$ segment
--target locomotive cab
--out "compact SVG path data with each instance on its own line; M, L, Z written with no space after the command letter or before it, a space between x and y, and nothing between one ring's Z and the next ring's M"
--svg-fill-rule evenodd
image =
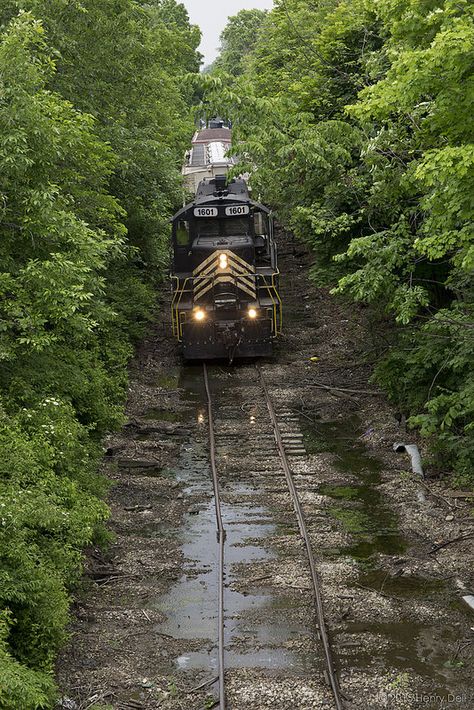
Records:
M272 353L272 341L281 328L281 304L278 293L276 248L273 238L272 218L268 208L250 199L245 180L236 179L227 184L225 175L200 182L194 202L182 208L173 219L173 295L172 312L174 333L181 343L184 357L191 359L268 355Z

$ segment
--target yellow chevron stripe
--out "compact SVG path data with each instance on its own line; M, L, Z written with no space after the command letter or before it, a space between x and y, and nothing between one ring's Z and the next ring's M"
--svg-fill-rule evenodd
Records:
M237 287L238 288L246 293L254 299L256 298L256 288L252 289L247 287L242 284L238 284Z
M252 266L250 264L235 253L229 250L226 250L226 252L230 258L235 260L238 262L247 269Z
M224 250L217 250L207 257L201 264L197 266L193 273L193 276L198 276L209 270L209 266L215 261L217 266L220 254L226 254L230 262L234 262L241 268L243 267L247 272L252 268L250 263L246 261L230 250L226 249Z
M244 267L232 259L230 259L229 264L230 264L230 268L239 273L244 274L249 274L253 275L254 273L253 271L249 271L249 268L250 264L248 264Z
M256 289L249 288L246 284L238 282L236 284L234 279L230 276L223 275L218 277L214 280L202 288L199 292L195 291L194 294L194 300L199 300L212 288L214 284L223 283L231 283L241 290L248 294L253 298L257 297L256 296Z
M211 264L204 270L198 272L197 269L194 273L195 277L198 278L208 275L213 272L218 270L219 269L218 258L215 258Z
M243 274L237 274L232 272L228 273L222 273L213 277L196 277L194 285L194 293L198 292L207 285L209 281L217 283L222 276L227 276L227 281L235 282L236 285L244 284L250 288L256 289L255 279L253 275Z
M244 268L239 265L235 263L231 260L228 264L228 268L223 269L217 264L209 266L204 272L195 275L194 278L195 280L212 277L212 275L220 275L224 274L233 273L239 276L245 276L249 278L255 278L256 274L248 268Z
M197 280L203 278L211 276L214 272L223 273L235 273L241 276L245 276L248 278L255 278L255 272L249 271L249 264L247 264L247 268L243 268L243 267L236 263L231 259L228 266L227 270L222 270L217 263L209 265L204 271L198 274L195 274L194 278Z
M256 296L256 291L249 288L246 285L242 284L237 284L237 288L243 291L247 294L253 298L257 297ZM221 277L221 279L217 282L220 283L227 283L229 282L235 285L235 283L231 278L227 277Z
M238 266L231 262L226 270L222 270L219 266L210 267L203 273L194 277L195 282L199 283L200 282L216 276L224 274L233 274L237 278L244 278L250 281L255 281L255 275L253 272L249 272L247 268L245 271L242 267Z
M214 283L215 282L209 282L206 287L205 285L203 288L199 293L195 291L194 294L194 301L196 301L200 299L213 287Z
M226 250L217 250L211 254L194 270L193 275L195 277L194 294L194 300L200 300L215 284L224 283L231 283L252 298L256 298L256 293L255 272L251 271L252 265L227 248ZM227 270L223 272L219 267L219 256L222 254L227 254L229 262Z
M196 267L197 268L193 271L193 275L198 275L201 271L205 269L206 266L210 264L210 263L218 260L218 252L214 252Z
M255 281L255 274L247 269L245 271L242 267L231 262L228 268L224 272L217 264L213 266L212 265L207 268L205 273L200 274L199 276L195 276L195 283L198 284L211 278L215 275L233 274L235 278L244 279L253 284Z
M251 286L245 283L241 283L237 284L230 279L221 279L210 284L204 285L201 289L194 292L194 299L199 299L213 287L213 285L223 283L230 283L236 288L242 290L256 298L256 289Z

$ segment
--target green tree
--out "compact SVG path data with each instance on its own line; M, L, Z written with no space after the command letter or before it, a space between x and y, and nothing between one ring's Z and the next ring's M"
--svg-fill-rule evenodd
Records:
M331 284L337 293L372 304L373 311L385 319L388 312L393 319L393 350L378 366L376 375L398 406L413 415L411 420L430 439L439 464L454 466L461 479L468 480L474 459L472 358L474 350L473 261L474 186L473 135L474 92L473 73L474 6L466 0L324 0L277 0L251 53L247 57L244 74L229 83L224 77L206 77L207 97L214 108L234 117L235 150L245 158L256 191L276 208L281 220L314 250L316 264L311 275L318 284Z
M219 58L213 63L213 70L221 70L235 77L243 73L247 59L258 42L259 37L267 12L263 10L256 9L244 10L230 17L227 24L220 37L221 44Z
M168 216L181 197L179 166L191 129L187 90L181 83L182 75L199 67L197 28L190 27L182 7L173 2L139 4L130 0L106 0L77 2L28 0L3 4L0 37L0 364L0 675L0 706L6 710L49 708L54 705L53 667L57 650L65 638L71 591L80 574L83 548L103 537L107 509L102 500L107 485L98 471L103 434L121 423L131 345L151 311L155 286L162 277L168 249Z
M112 148L119 159L110 180L109 189L126 211L125 221L129 243L140 250L133 256L137 267L151 279L162 268L168 217L174 207L180 183L178 166L193 124L186 121L187 111L186 97L180 88L178 77L189 71L197 71L200 63L196 48L200 40L199 32L187 24L184 9L172 0L139 4L130 0L87 0L69 3L59 0L18 0L13 6L27 9L43 21L49 40L58 52L56 62L58 70L51 83L52 87L78 109L94 116L97 122L97 132ZM3 18L11 16L14 7L3 11Z
M93 117L77 112L71 104L46 88L56 68L45 40L43 25L25 12L10 24L0 40L1 103L0 108L0 151L2 208L0 218L2 272L0 276L0 358L2 362L0 404L0 439L3 459L0 468L0 609L0 703L5 709L46 707L53 691L51 672L55 652L63 639L69 601L66 583L76 577L80 568L80 548L91 542L97 526L107 513L97 496L103 488L95 474L98 446L89 439L87 429L77 421L70 401L45 395L45 382L66 377L63 358L73 361L76 348L91 368L97 364L94 330L112 315L104 300L104 274L108 261L122 250L125 230L118 220L123 211L105 189L116 161L108 146L95 136ZM31 388L27 370L37 370L42 358L49 369L40 389ZM85 218L103 227L92 229Z

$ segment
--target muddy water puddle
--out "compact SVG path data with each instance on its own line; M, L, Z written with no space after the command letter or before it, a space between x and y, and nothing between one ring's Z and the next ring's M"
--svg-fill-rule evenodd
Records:
M347 549L341 550L341 554L347 554L359 561L366 561L380 553L388 555L402 554L408 545L399 530L397 517L385 501L378 487L382 483L380 462L368 454L361 437L360 422L357 417L350 417L336 421L311 423L304 419L301 424L308 453L332 453L334 467L343 474L348 474L354 479L352 483L332 484L324 484L319 487L319 492L333 501L329 508L330 513L354 539L354 543Z
M361 640L365 634L373 634L381 639L379 658L384 657L389 665L393 665L400 670L412 669L421 675L441 678L449 675L450 660L446 656L446 646L456 641L456 631L450 628L428 624L410 623L402 621L394 623L370 623L364 622L347 624L345 631L353 636L354 642L358 647L356 654L361 661L365 654ZM373 656L369 655L367 661L373 661Z
M148 410L142 418L148 421L161 421L173 423L178 423L182 421L183 415L182 413L167 409L154 407Z
M166 390L175 390L178 388L180 380L180 369L176 367L177 368L169 368L166 373L159 376L155 378L154 384L159 387Z
M298 649L298 644L312 639L312 632L299 619L300 601L290 594L274 592L261 581L260 565L278 561L277 552L270 547L269 540L279 534L279 525L271 508L259 503L262 497L251 481L228 480L222 487L222 517L227 534L225 552L225 618L226 668L256 668L295 674L310 674L320 667L320 659ZM208 427L201 367L184 367L179 387L185 390L186 400L194 427L193 441L184 443L174 475L181 486L189 507L181 528L174 532L184 558L181 576L165 594L151 601L148 606L165 614L166 620L156 626L157 633L189 641L189 650L174 659L177 670L207 671L215 669L217 664L218 606L218 552L215 514L208 449ZM255 584L241 588L246 578L255 579ZM227 443L234 457L236 443Z
M357 586L377 592L403 605L400 610L399 619L394 623L387 623L375 613L368 621L356 622L346 621L336 637L351 668L367 668L374 664L373 643L378 649L375 661L385 668L395 668L402 674L415 671L440 697L447 698L456 693L460 680L458 673L464 662L454 660L461 639L459 608L450 625L440 619L439 623L415 621L417 605L432 605L434 618L437 610L452 607L454 593L443 579L428 579L418 575L393 574L380 567L380 555L393 556L401 560L409 544L400 530L398 518L379 489L382 482L380 462L369 454L364 444L361 423L357 416L328 422L303 420L301 424L308 453L328 453L332 455L332 465L341 475L341 480L319 486L319 493L330 499L327 511L351 536L352 544L344 548L324 550L329 557L350 557L357 563L359 571ZM366 643L363 638L367 636L375 641Z
M430 579L417 575L393 575L381 569L368 568L366 572L362 572L359 576L359 583L368 588L396 598L421 598L427 601L435 600L446 593L446 581L442 579Z

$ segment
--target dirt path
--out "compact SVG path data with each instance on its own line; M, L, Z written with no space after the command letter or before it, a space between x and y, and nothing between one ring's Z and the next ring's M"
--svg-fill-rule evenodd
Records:
M286 329L273 362L263 365L274 401L299 449L292 460L322 577L327 617L348 708L471 708L474 616L461 601L460 582L474 588L472 540L462 540L436 550L434 546L474 532L468 503L434 481L425 486L408 472L409 460L392 452L392 443L407 437L382 397L373 396L367 354L373 344L366 310L342 305L307 281L308 257L283 238L281 246ZM106 554L90 550L87 573L75 607L71 641L58 663L58 675L66 702L61 705L72 710L94 707L199 710L213 705L214 686L195 687L213 679L215 663L215 542L204 397L200 367L181 367L166 322L155 328L138 353L132 367L126 428L109 441L104 465L114 485L110 492L111 528L116 538ZM211 373L219 408L219 460L227 518L233 534L228 544L227 638L230 668L227 679L232 710L332 708L312 620L305 562L277 461L271 457L272 435L258 401L253 366L242 365L233 369L213 368ZM256 430L262 444L260 460L246 458Z

